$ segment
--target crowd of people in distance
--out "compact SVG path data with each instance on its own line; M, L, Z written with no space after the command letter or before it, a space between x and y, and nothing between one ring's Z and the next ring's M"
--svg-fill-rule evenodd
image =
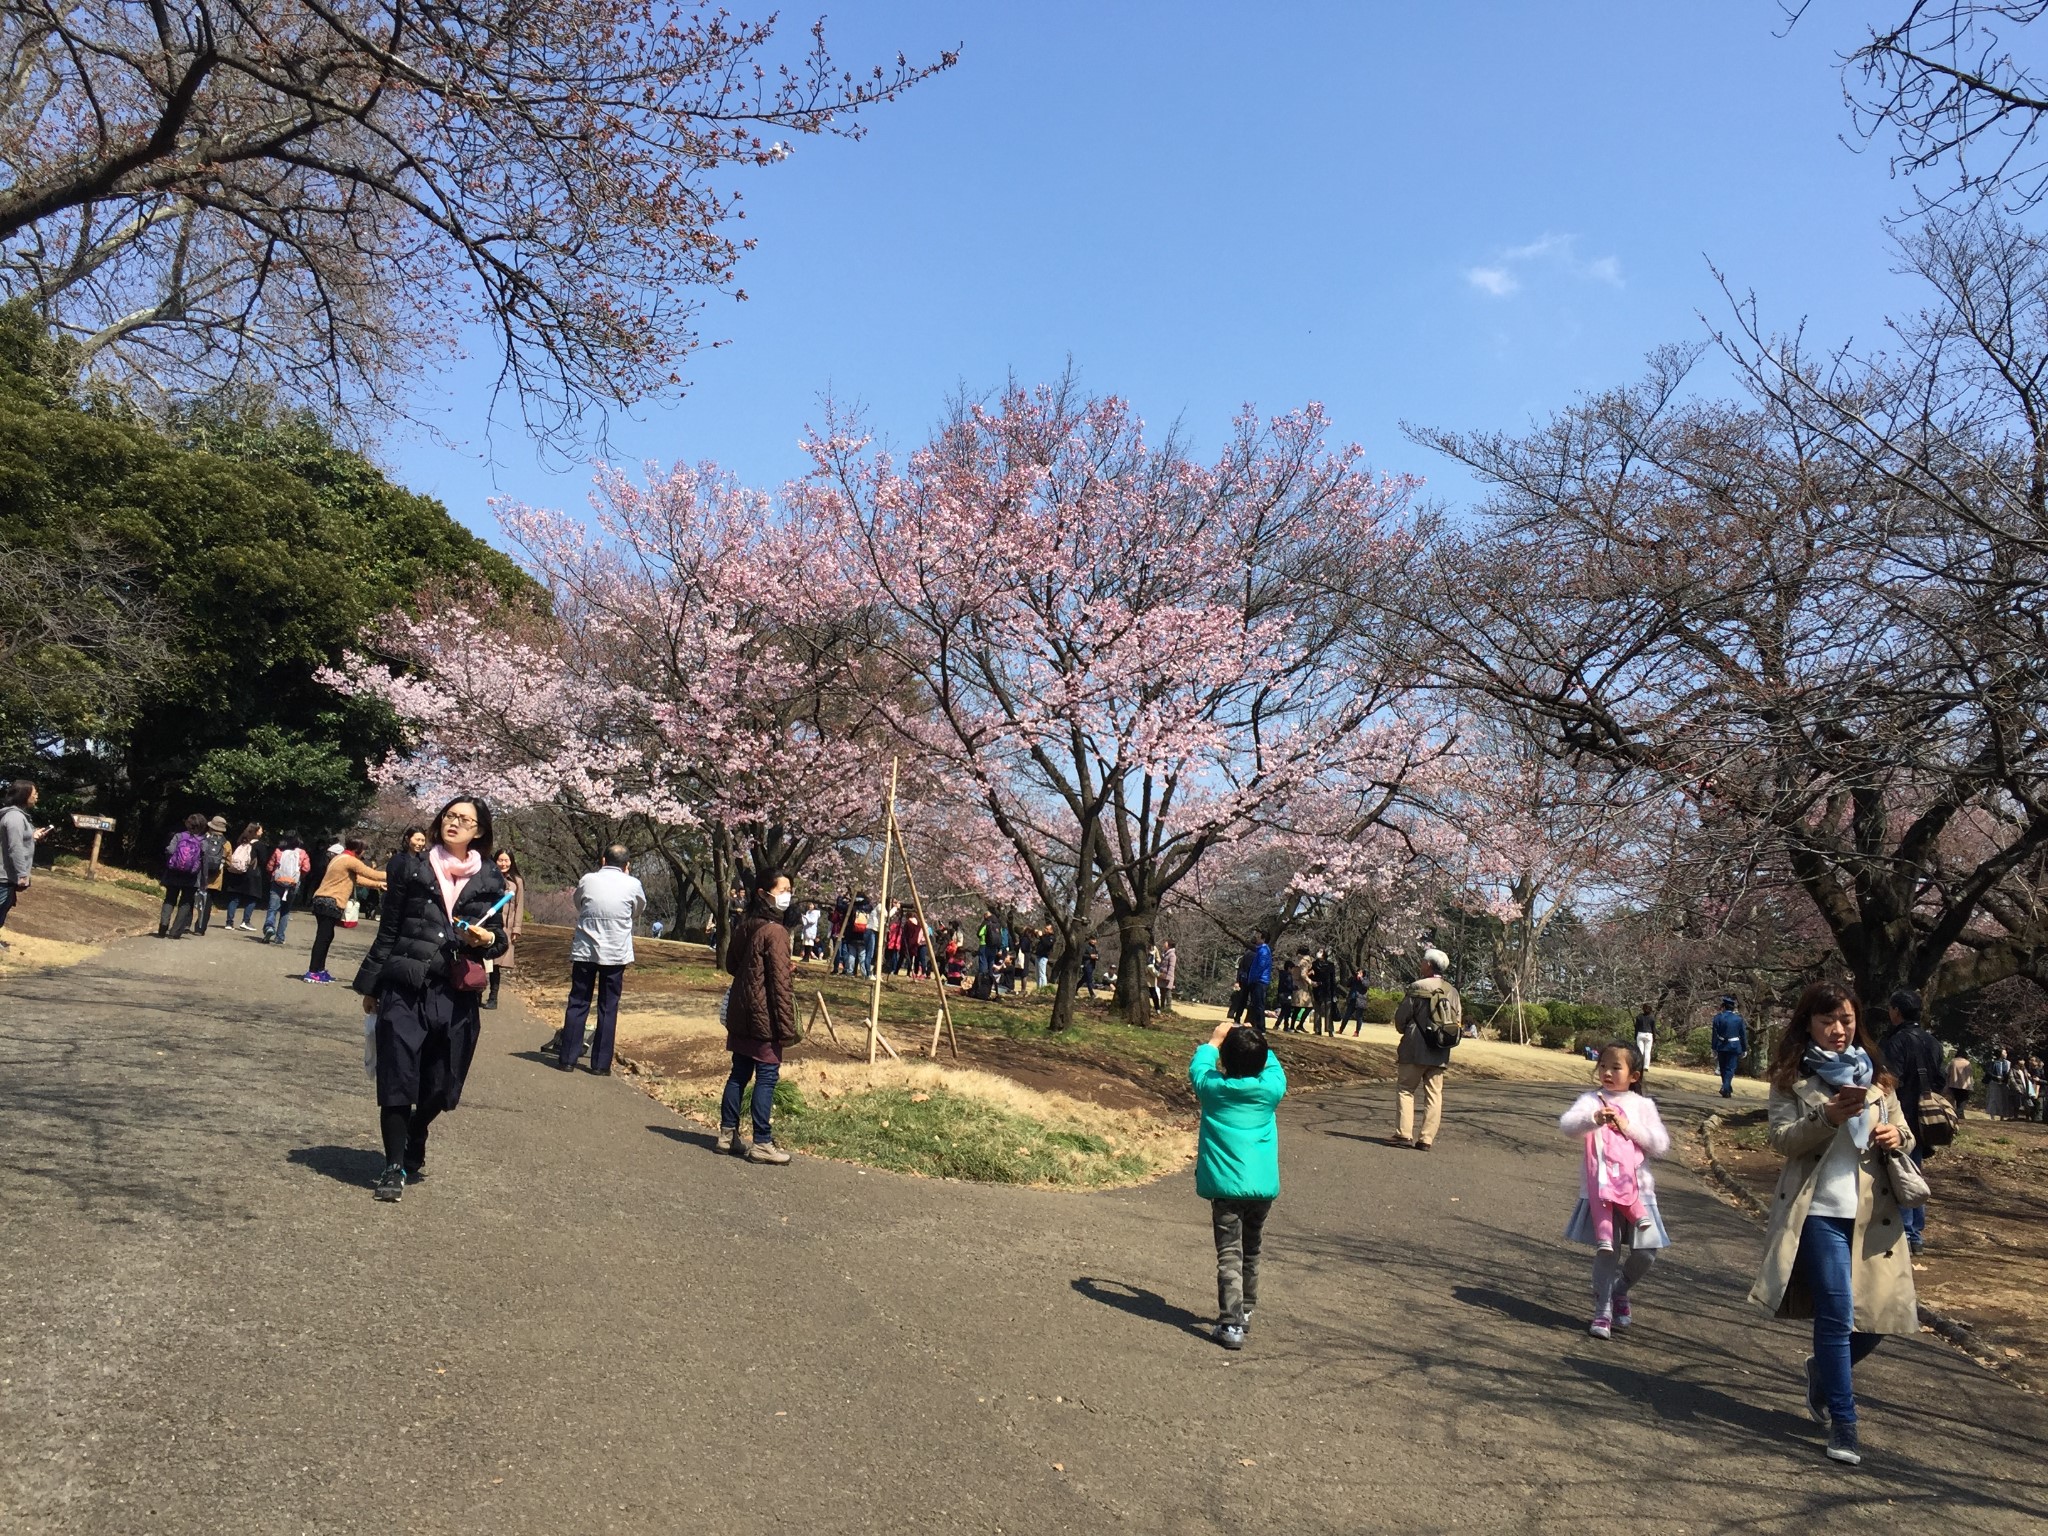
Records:
M827 962L830 974L860 977L904 975L941 978L948 987L979 999L1031 997L1054 985L1053 963L1061 948L1056 927L1014 923L991 906L971 932L965 922L938 922L928 931L914 903L892 903L882 912L865 890L840 890L829 907L814 901L803 906L790 927L794 955L805 963ZM1170 1012L1177 980L1178 952L1171 938L1147 950L1144 982L1154 1010ZM1116 966L1103 964L1098 942L1090 938L1081 957L1076 985L1091 998L1116 987ZM730 908L736 919L743 908L743 892L735 890Z

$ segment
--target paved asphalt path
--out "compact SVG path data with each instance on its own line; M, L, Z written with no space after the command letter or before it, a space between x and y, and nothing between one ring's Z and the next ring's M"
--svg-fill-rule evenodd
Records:
M1832 1467L1799 1409L1800 1329L1765 1319L1743 1301L1760 1234L1680 1170L1663 1174L1663 1209L1679 1244L1643 1290L1636 1329L1604 1345L1585 1334L1587 1256L1559 1241L1578 1161L1554 1128L1560 1091L1452 1081L1445 1135L1428 1157L1385 1147L1390 1090L1293 1100L1284 1114L1285 1194L1269 1230L1266 1292L1250 1350L1233 1357L1201 1336L1214 1292L1207 1212L1185 1174L1139 1190L1085 1197L918 1181L807 1159L773 1170L713 1156L708 1137L620 1081L560 1074L532 1053L550 1027L513 1006L490 1015L468 1100L435 1130L430 1181L393 1207L373 1203L374 1117L352 995L298 984L307 933L282 950L218 931L199 941L129 941L87 966L0 986L0 1529L14 1533L1029 1531L1800 1530L1861 1517L1888 1529L2048 1530L2045 1406L1929 1339L1890 1342L1860 1374L1869 1458L1859 1472ZM348 974L360 947L345 936L333 969Z

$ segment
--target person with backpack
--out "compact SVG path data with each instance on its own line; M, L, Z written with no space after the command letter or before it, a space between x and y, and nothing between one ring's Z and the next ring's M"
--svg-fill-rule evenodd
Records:
M163 897L157 934L158 939L182 939L193 919L196 897L204 862L206 818L195 812L185 818L184 826L168 840L164 854Z
M1462 999L1444 976L1450 960L1442 950L1430 947L1422 956L1422 975L1409 986L1393 1022L1402 1035L1397 1050L1397 1129L1389 1144L1429 1151L1439 1133L1443 1095L1442 1081L1451 1053L1462 1030ZM1423 1115L1419 1136L1415 1124L1415 1103L1418 1092L1423 1098Z
M203 936L208 930L211 913L225 883L225 867L228 851L226 837L227 823L224 817L216 815L208 820L202 858L201 880L197 895L196 916L192 932Z
M1721 1077L1720 1097L1732 1098L1734 1076L1748 1050L1748 1037L1745 1019L1736 1009L1736 998L1731 994L1724 994L1721 999L1722 1006L1711 1022L1710 1043Z
M223 879L226 925L230 931L253 931L252 917L266 897L268 848L259 855L264 829L261 823L249 822L227 855Z
M49 829L36 829L28 813L38 800L37 786L30 780L13 780L0 795L0 929L4 926L20 895L32 883L35 846ZM0 938L0 952L12 947L6 940Z
M291 907L301 884L309 872L310 858L297 835L287 832L280 839L267 864L269 890L264 933L265 940L281 946L284 942Z
M1888 1000L1891 1027L1883 1042L1883 1059L1896 1081L1896 1092L1913 1146L1909 1155L1915 1167L1920 1169L1937 1148L1953 1140L1954 1114L1942 1089L1942 1053L1939 1041L1922 1023L1923 1004L1917 991L1900 988ZM1921 1253L1925 1240L1926 1206L1902 1207L1902 1226L1912 1255Z
M848 974L864 979L872 977L874 971L872 942L874 921L873 906L865 891L857 893L848 915L848 932L850 963Z

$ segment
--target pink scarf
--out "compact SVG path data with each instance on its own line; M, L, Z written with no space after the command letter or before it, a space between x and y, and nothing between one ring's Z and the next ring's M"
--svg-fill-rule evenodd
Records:
M428 858L436 878L449 919L454 922L457 897L463 884L479 873L482 863L480 854L473 846L464 859L456 859L442 844L436 843L429 850Z

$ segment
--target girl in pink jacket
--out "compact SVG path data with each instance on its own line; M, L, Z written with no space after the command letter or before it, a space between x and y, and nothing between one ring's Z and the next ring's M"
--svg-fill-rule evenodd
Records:
M1657 1250L1670 1244L1657 1207L1649 1159L1666 1155L1671 1142L1653 1101L1640 1093L1644 1066L1635 1046L1617 1041L1603 1048L1595 1066L1596 1090L1581 1095L1559 1120L1565 1133L1583 1137L1583 1189L1565 1233L1568 1240L1594 1246L1594 1315L1589 1332L1608 1339L1616 1326L1627 1328L1632 1322L1631 1289L1649 1270Z

